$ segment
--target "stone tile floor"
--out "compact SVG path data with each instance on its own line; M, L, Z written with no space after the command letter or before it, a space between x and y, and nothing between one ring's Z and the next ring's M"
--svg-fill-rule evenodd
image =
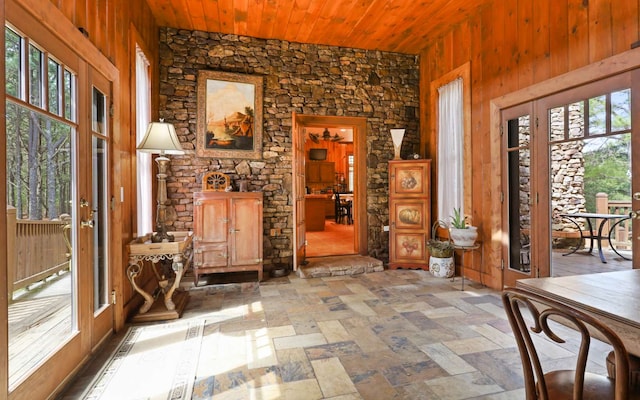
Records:
M190 301L182 318L204 318L206 325L192 399L499 399L524 399L520 359L498 292L469 281L464 291L460 291L460 281L432 277L428 272L408 270L385 271L358 275L303 279L293 275L263 282L201 287L190 290ZM98 356L80 375L62 398L69 399L82 392L102 363ZM550 342L545 344L543 357L557 365L564 365L571 353ZM598 353L588 368L604 374L604 356L608 350L597 343L594 350Z

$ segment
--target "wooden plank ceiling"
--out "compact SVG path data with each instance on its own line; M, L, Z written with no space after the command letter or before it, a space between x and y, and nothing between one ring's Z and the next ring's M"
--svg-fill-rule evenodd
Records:
M305 43L324 44L336 46L419 54L425 48L427 40L439 36L477 11L492 0L148 0L158 25L182 29L207 31Z

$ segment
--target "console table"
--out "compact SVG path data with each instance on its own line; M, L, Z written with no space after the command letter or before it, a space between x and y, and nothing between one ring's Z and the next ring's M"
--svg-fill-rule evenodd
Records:
M133 289L143 297L145 301L136 314L132 317L132 321L137 322L176 319L180 317L188 301L188 293L178 289L180 282L192 259L192 232L171 232L175 238L174 242L153 243L151 239L152 233L136 239L128 245L129 255L129 262L126 272ZM143 272L146 261L150 262L157 284L153 293L146 292L138 283L137 279ZM166 271L163 267L163 260L172 260L171 271ZM162 302L155 300L162 296Z

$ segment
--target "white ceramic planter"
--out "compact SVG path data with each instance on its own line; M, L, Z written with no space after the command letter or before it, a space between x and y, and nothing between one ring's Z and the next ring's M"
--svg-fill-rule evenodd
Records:
M429 270L433 276L443 278L449 278L453 276L455 269L454 261L453 257L444 258L440 258L431 256L429 259Z
M478 237L477 227L473 226L469 226L465 229L450 228L450 235L451 239L455 245L462 246L473 246Z

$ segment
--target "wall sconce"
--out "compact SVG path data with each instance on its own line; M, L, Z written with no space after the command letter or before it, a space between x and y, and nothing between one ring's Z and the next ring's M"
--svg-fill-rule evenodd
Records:
M161 119L160 122L151 122L148 127L144 137L137 149L142 152L146 152L154 154L160 154L155 159L158 166L157 183L157 200L156 231L152 238L152 242L170 242L174 241L174 236L167 233L166 220L166 213L167 191L166 184L167 172L170 161L164 154L184 154L175 130L174 124L166 123Z
M401 159L400 152L404 134L405 134L405 129L390 129L391 134L394 147L394 160L399 160Z

